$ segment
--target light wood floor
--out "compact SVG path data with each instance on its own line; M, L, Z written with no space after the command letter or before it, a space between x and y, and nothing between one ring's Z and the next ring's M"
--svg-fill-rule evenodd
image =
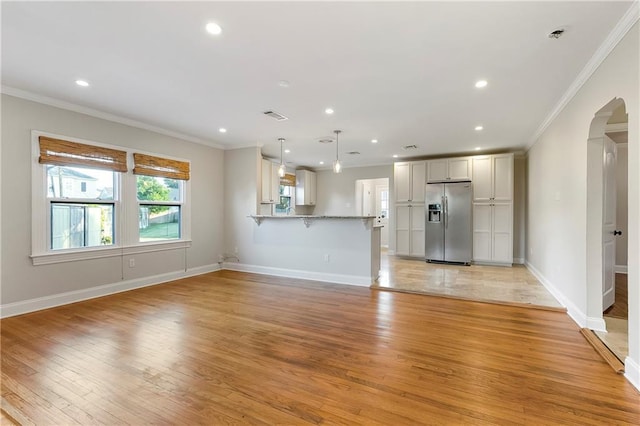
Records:
M621 375L616 375L583 338L575 324L564 313L384 291L227 271L223 271L1 320L3 408L20 423L49 424L356 424L379 425L448 424L637 424L640 420L640 395Z
M371 287L381 289L444 296L470 300L519 305L562 310L566 310L527 269L521 265L510 267L475 265L468 266L428 263L420 259L410 259L389 255L383 252L381 259L381 274L377 282Z

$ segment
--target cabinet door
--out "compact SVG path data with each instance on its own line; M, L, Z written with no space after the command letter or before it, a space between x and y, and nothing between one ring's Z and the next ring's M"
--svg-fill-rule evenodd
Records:
M426 172L426 162L411 163L411 195L410 202L424 202L425 198Z
M409 163L394 163L394 196L396 202L409 202L411 195L411 169Z
M272 164L269 160L262 159L261 166L261 203L271 203L274 201L272 195Z
M473 209L473 261L492 261L492 237L491 233L492 217L492 208L490 204L474 204Z
M278 174L279 164L271 163L271 183L270 187L271 197L272 203L279 204L279 187L280 179Z
M410 212L411 208L408 206L396 206L396 254L401 255L409 255L410 251Z
M308 201L309 205L316 205L317 186L317 176L315 172L308 172L307 176L308 182Z
M493 233L492 238L493 251L492 256L492 260L496 262L507 263L512 263L513 259L512 238L513 238L512 217L512 204L508 203L504 204L494 204L492 208L493 209L492 226Z
M440 160L434 160L428 161L428 169L427 182L437 182L446 181L448 176L448 159L442 159Z
M420 205L412 205L410 209L411 226L410 233L410 256L425 257L425 207Z
M512 153L507 155L499 155L493 156L493 200L498 201L511 201L513 197L513 157Z
M455 180L462 181L471 179L471 169L472 167L470 158L454 158L448 160L448 180Z
M492 160L491 156L481 156L479 157L474 157L473 162L472 181L473 187L474 201L487 202L493 198L492 183Z

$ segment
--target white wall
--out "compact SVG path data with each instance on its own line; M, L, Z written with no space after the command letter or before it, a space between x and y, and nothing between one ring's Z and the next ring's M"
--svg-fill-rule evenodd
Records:
M223 151L144 130L9 96L2 95L2 178L1 203L2 231L1 270L2 278L1 305L21 303L35 298L45 298L71 291L79 298L99 294L98 286L141 280L148 283L162 278L157 275L177 272L200 271L217 265L217 256L222 250L223 233L222 186ZM31 263L31 130L36 130L187 159L192 163L191 196L192 248L152 253L136 254L136 268L124 268L125 256L36 266Z
M629 218L640 218L640 154L639 63L639 31L637 22L546 130L528 152L527 175L528 184L527 262L546 284L555 289L564 299L573 317L583 326L588 310L586 294L587 248L586 226L587 184L587 141L591 122L596 112L616 97L624 99L629 119ZM639 251L640 233L638 220L629 220L629 357L626 363L627 376L636 386L640 386L640 288Z
M626 267L628 260L627 250L628 240L628 144L617 144L617 151L616 180L617 195L616 202L616 228L622 231L622 235L616 237L616 256L615 265L618 267Z
M347 168L343 169L342 173L337 174L330 170L321 170L317 172L317 201L314 214L321 215L356 215L357 213L355 202L356 192L355 180L367 179L388 178L391 191L393 187L393 165L385 165L383 166L359 167Z

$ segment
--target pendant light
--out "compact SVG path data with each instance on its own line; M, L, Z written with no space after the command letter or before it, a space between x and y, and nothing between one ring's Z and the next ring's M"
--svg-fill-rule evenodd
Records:
M283 142L286 140L283 138L279 138L281 151L281 160L280 165L278 169L278 176L280 177L284 177L286 172L284 163L283 158Z
M341 173L342 169L342 166L339 160L339 153L338 136L341 132L341 130L333 130L336 135L336 159L333 164L333 169L334 173Z

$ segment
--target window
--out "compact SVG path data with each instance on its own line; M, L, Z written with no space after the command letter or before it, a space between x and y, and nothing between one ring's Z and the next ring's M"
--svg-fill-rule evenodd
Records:
M279 193L279 203L275 205L275 214L290 214L294 212L295 202L295 174L284 174L286 175L280 178Z
M50 220L49 233L49 248L53 250L112 245L114 240L113 226L115 219L115 203L113 189L117 173L110 170L81 168L71 166L45 165L46 171L46 178L48 211Z
M103 144L78 140L32 131L32 259L34 265L125 255L152 251L185 248L190 247L189 162L132 152ZM127 166L128 162L135 165L131 173Z
M180 239L181 235L182 205L183 199L183 182L189 179L190 175L189 163L136 153L134 157L135 167L138 207L138 228L139 242L158 241Z

